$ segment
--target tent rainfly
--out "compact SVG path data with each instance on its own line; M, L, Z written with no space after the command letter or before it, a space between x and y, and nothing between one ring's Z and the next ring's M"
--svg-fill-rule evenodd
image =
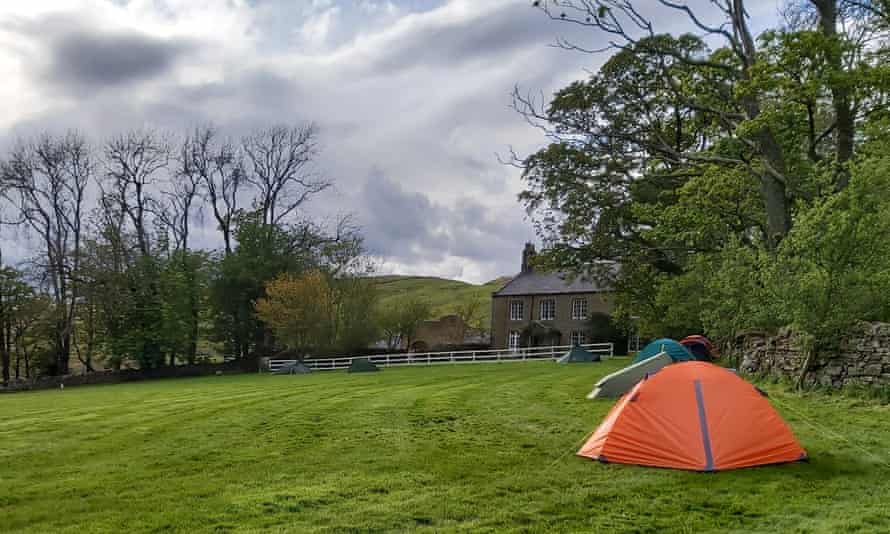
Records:
M805 460L808 456L787 425L762 392L731 371L710 363L694 361L670 365L643 380L617 402L605 419L576 454L606 463L616 463L700 471L717 471Z
M720 356L719 353L711 342L707 337L700 335L691 335L680 340L680 343L692 353L696 360L703 361L710 361Z
M650 343L637 353L632 363L638 363L654 356L662 352L667 353L674 362L694 360L693 354L685 347L673 339L665 338L661 338Z
M629 391L641 380L650 374L654 373L674 362L667 353L660 353L655 356L631 365L604 377L595 384L594 389L587 397L588 399L603 398L617 398Z

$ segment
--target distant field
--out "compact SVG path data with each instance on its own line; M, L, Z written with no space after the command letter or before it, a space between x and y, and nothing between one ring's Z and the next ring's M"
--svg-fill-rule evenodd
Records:
M812 462L711 474L599 464L571 454L611 407L611 402L583 399L596 378L627 361L565 366L538 362L390 369L374 374L319 373L305 376L247 375L80 388L0 396L0 532L389 532L393 531L718 532L890 532L890 472L862 449L886 456L890 435L890 409L839 397L790 395L777 386L768 388L773 399L831 431L830 435L803 422L793 413L783 413L812 456Z
M381 302L385 305L389 302L404 296L415 296L423 298L429 301L433 307L434 319L454 312L458 304L470 300L480 301L481 323L486 329L490 323L491 301L491 294L499 289L508 281L509 277L500 278L483 284L477 285L459 281L432 277L391 276L382 276L377 278L381 295Z

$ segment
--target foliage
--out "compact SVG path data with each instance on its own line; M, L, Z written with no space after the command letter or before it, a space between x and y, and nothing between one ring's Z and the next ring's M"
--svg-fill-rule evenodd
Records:
M590 342L611 342L620 350L627 345L627 335L613 319L610 315L598 312L593 312L587 320L587 334Z
M314 269L298 277L290 274L283 274L267 283L265 290L266 296L256 301L256 312L259 318L270 327L280 341L289 347L304 353L329 347L334 336L333 327L334 303L332 297L332 290L324 274Z
M13 378L19 378L23 373L29 376L35 350L35 344L39 343L39 337L35 338L35 334L46 334L51 309L46 299L36 293L20 271L3 265L0 269L0 373L0 382L6 384Z
M380 330L377 314L379 309L379 298L376 283L365 273L358 274L352 273L338 276L331 281L333 305L335 309L333 346L336 350L344 354L352 354L362 351L379 338Z
M779 273L774 278L780 317L789 325L813 338L817 348L835 347L839 338L856 321L890 321L890 303L886 296L890 290L890 200L886 192L890 189L890 158L886 156L858 162L852 166L850 185L842 192L817 202L799 218L795 228L781 248L776 267Z
M344 282L364 254L361 237L346 217L334 218L333 229L315 222L304 209L315 196L333 185L312 164L318 153L316 126L308 124L268 125L237 140L228 140L212 126L197 127L182 137L144 127L116 133L94 148L80 133L44 133L32 139L20 139L0 160L0 229L15 225L38 245L22 263L30 268L23 282L42 306L39 321L25 307L5 308L0 298L0 343L4 374L25 364L24 378L125 367L152 368L214 358L250 358L276 350L274 335L254 314L254 301L263 297L265 284L283 273L298 274L320 268L360 305L336 314L342 331L336 345L360 347L374 330L358 315L371 308L372 293ZM212 216L221 237L220 250L194 248L192 225ZM40 331L45 343L31 343Z
M377 327L373 313L376 302L373 283L366 278L354 276L331 277L319 270L311 270L299 276L282 274L266 284L265 297L258 299L255 306L257 316L273 331L279 342L301 355L329 353L336 350L347 352L363 349L376 339Z
M283 226L263 224L260 213L249 213L238 216L235 237L237 244L233 252L222 257L210 285L211 303L214 315L214 331L216 339L223 342L225 353L237 357L247 357L254 354L270 354L274 349L262 323L254 312L254 303L264 296L264 288L266 283L283 273L299 274L318 265L320 261L318 250L313 244L322 240L311 225Z
M209 254L198 251L179 250L175 252L167 261L161 274L160 283L163 321L162 325L163 339L162 343L164 352L174 357L179 356L188 364L196 363L198 358L197 347L201 326L206 317L209 276L208 269L211 265Z
M418 329L421 323L430 318L432 310L430 303L426 300L415 296L406 296L389 303L379 314L380 328L390 343L397 340L411 350Z

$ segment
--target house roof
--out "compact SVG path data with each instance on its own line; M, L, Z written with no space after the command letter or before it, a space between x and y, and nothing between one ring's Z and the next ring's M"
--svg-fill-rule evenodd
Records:
M533 271L521 273L512 279L499 290L493 293L493 296L511 296L545 294L565 294L610 291L611 287L607 284L602 284L590 277L571 275L559 272L540 272Z

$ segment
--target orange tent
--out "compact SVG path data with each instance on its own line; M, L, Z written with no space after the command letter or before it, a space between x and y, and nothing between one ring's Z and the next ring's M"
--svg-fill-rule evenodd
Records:
M760 391L731 371L707 362L691 361L670 365L641 381L615 405L602 423L577 454L604 462L704 471L715 471L795 461L806 459L806 453L794 436L791 430Z

